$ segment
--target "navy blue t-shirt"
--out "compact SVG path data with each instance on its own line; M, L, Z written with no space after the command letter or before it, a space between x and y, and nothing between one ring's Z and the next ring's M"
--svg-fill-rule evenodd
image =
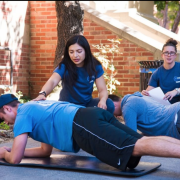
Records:
M100 77L104 74L104 71L101 64L96 66L97 75L95 75L90 78L85 68L81 67L77 67L77 74L78 76L76 84L70 88L68 84L64 83L62 85L62 89L60 93L60 96L59 101L65 101L76 104L84 106L92 99L93 86L96 79ZM66 65L62 64L60 70L58 66L54 71L54 72L59 74L61 77L63 79L65 71L65 66Z
M148 85L150 86L157 87L161 87L161 88L164 93L164 94L175 89L176 88L180 88L180 63L176 61L174 67L168 70L163 67L163 65L158 68L152 75L149 81ZM180 100L180 96L175 96L170 102L172 103L179 102Z

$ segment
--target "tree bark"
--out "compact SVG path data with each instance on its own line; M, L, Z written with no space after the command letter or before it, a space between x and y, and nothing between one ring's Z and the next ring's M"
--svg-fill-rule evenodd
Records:
M163 26L165 29L168 21L168 15L167 17L168 9L168 1L166 1L165 9L164 10L163 22Z
M82 10L81 5L80 7L79 1L56 1L56 8L57 22L58 20L57 27L57 37L58 37L56 50L55 54L54 67L56 67L59 63L60 62L64 52L64 48L67 41L71 36L79 34L83 34L83 26L84 10Z
M174 21L174 23L171 31L175 33L178 27L180 20L180 1L179 4L179 10L177 11L177 15Z

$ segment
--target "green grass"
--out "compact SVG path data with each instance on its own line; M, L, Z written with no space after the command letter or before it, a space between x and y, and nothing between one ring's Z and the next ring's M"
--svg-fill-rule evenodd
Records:
M11 129L10 128L8 125L3 122L1 122L0 125L0 129L7 130Z

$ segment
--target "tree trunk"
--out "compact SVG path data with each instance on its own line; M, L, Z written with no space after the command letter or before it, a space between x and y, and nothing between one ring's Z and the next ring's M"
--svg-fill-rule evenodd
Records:
M56 67L59 63L60 62L64 52L64 48L67 41L72 35L83 34L83 24L84 12L80 6L79 1L55 1L56 3L56 12L58 24L57 25L57 36L58 38L56 50L55 54L54 67Z
M171 31L175 33L178 27L180 20L180 1L179 4L179 10L177 12L176 18L175 18L173 26Z
M168 21L168 15L167 17L168 9L168 1L166 1L165 9L164 10L163 22L163 26L165 29Z

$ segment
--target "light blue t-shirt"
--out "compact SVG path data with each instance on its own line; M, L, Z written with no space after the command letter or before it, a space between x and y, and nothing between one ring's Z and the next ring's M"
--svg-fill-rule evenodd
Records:
M121 103L122 114L126 125L135 131L139 130L146 135L153 136L164 135L180 139L180 135L176 127L174 120L175 120L175 116L180 109L180 103L176 103L169 105L166 106L159 103L148 96L142 96L141 93L137 92L135 94L129 95L124 96Z
M95 75L90 78L85 68L81 67L77 67L77 73L78 77L75 86L69 88L69 86L65 83L62 84L62 89L60 93L60 97L59 100L61 101L65 101L85 106L92 99L93 85L96 79L102 76L104 72L102 65L97 65L96 67L97 75ZM65 66L66 65L62 64L60 70L58 66L54 71L54 72L59 74L63 80L65 71ZM66 73L68 73L67 71Z
M29 136L35 140L51 145L56 148L63 151L74 152L80 151L78 145L73 141L72 134L73 119L78 109L83 107L77 105L66 102L45 100L47 101L31 101L27 103L19 105L13 131L14 131L14 138L23 133L28 133Z
M168 70L163 67L163 65L161 66L152 74L148 84L150 86L157 87L161 87L162 91L165 93L166 93L175 89L176 88L180 88L180 64L179 62L175 62L175 64L173 68ZM175 96L170 102L172 103L179 102L180 100L180 96Z

